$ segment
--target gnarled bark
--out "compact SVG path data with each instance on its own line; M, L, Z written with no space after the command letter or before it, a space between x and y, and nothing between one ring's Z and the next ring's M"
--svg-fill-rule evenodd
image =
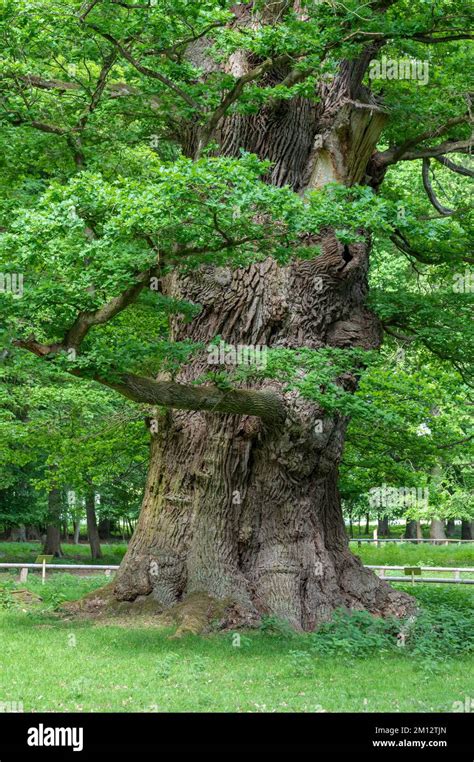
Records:
M260 382L262 391L270 385L284 401L287 416L281 426L270 426L257 417L169 411L157 417L157 431L153 436L149 476L138 526L116 579L115 594L120 601L150 595L166 609L200 593L232 605L226 621L252 623L265 613L287 619L296 629L312 629L338 606L368 610L378 614L406 614L412 607L411 600L368 571L349 550L337 487L338 469L347 421L339 416L329 416L315 404L300 397L296 391L285 391L282 383ZM282 269L271 260L238 270L204 268L187 279L170 278L165 287L176 297L190 299L203 305L202 313L190 324L175 323L175 338L205 342L220 334L228 344L262 345L273 347L376 346L381 338L377 320L364 307L369 242L350 246L350 260L346 262L344 248L329 232L322 240L323 255L312 261L297 261ZM183 371L178 381L188 383L207 369L205 352ZM349 377L339 380L349 389L355 389L356 379ZM323 281L323 289L312 287L319 277Z

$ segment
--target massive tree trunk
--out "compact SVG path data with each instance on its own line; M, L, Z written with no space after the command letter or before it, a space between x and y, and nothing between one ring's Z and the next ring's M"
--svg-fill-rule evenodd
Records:
M379 614L406 613L409 601L363 567L349 550L337 486L338 469L347 421L340 416L327 416L315 405L291 392L285 394L288 415L284 425L273 428L252 417L218 416L207 413L166 412L156 419L157 430L153 437L148 481L138 526L116 580L115 593L123 601L150 594L166 608L193 594L199 593L234 604L230 621L255 622L263 612L287 619L295 628L312 629L337 607L364 608ZM353 255L359 259L346 283L332 284L323 295L314 293L310 285L328 259L300 262L282 270L271 261L234 272L205 272L182 284L179 292L206 304L206 294L213 293L200 319L179 332L205 342L218 333L229 343L278 346L315 345L330 335L334 346L356 336L358 324L356 300L364 292L359 279L365 268L365 246ZM181 376L187 382L205 369L206 357L199 357ZM363 323L369 338L375 336L367 315ZM346 378L345 384L352 386L355 380Z
M377 614L403 615L412 609L412 600L367 570L349 550L338 490L338 467L348 420L328 413L276 381L263 381L255 386L279 391L286 404L286 421L274 425L252 416L220 415L202 412L168 411L157 416L152 439L148 481L138 525L116 579L115 596L122 601L150 595L165 608L200 595L229 603L224 621L251 623L265 613L284 618L298 629L311 630L339 607L366 609ZM217 335L230 345L296 348L349 347L378 348L380 341L379 323L365 306L370 240L343 246L329 229L308 243L320 242L321 255L311 260L297 260L282 268L271 259L240 269L204 267L188 277L168 277L163 284L164 293L203 305L202 313L189 324L174 321L173 339L209 342ZM342 65L341 75L322 87L322 102L316 106L300 98L264 108L258 117L233 116L226 119L218 135L222 153L235 156L242 147L274 162L267 181L279 185L289 184L297 191L335 181L350 185L361 181L383 123L378 111L349 104L363 96L359 81L370 56L361 61ZM186 384L209 369L204 351L177 378ZM348 390L355 390L357 380L349 374L339 380ZM232 64L234 74L245 70L245 62L236 57Z

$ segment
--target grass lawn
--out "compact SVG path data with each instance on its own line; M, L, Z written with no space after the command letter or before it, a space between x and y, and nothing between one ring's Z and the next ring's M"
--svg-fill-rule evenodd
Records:
M378 526L378 522L372 520L369 525L369 531L366 532L365 520L361 520L360 528L357 521L353 521L353 535L354 539L363 538L373 539L373 532ZM398 524L390 523L390 538L402 538L406 530L406 523L404 522ZM430 538L430 522L422 522L421 525L422 534L423 538L428 539ZM454 536L450 539L461 539L461 527L459 523L455 527ZM346 522L346 529L348 534L350 534L350 527L349 522Z
M382 543L379 548L375 544L363 543L360 547L354 541L350 546L353 553L359 556L365 564L408 565L414 565L421 564L429 566L474 566L474 543L438 545L407 543L400 544ZM23 543L22 542L0 542L0 562L34 562L37 556L42 553L41 543L31 542ZM91 564L90 548L87 543L75 544L63 543L62 547L64 555L63 559L55 559L54 563L78 563ZM128 546L124 543L117 543L107 544L102 544L103 558L93 563L115 565L120 563Z
M54 563L61 564L67 564L76 563L80 564L109 565L119 565L128 547L125 543L102 544L103 558L92 561L90 547L87 543L76 544L62 543L62 549L64 554L63 558L54 560ZM7 542L0 542L0 563L19 563L23 562L34 563L38 555L42 554L42 545L38 542Z
M21 701L25 711L86 711L161 712L165 711L315 712L452 711L452 704L474 694L472 648L472 608L474 593L471 588L431 585L405 586L418 597L425 612L425 620L405 648L395 646L399 624L387 628L384 622L367 617L346 617L317 634L293 635L279 622L268 620L260 630L243 634L225 633L172 639L172 631L158 628L153 618L86 621L58 618L55 609L65 600L74 600L106 582L103 576L77 578L65 573L49 578L45 586L31 574L26 587L44 598L38 605L12 603L11 589L19 588L15 578L2 575L0 586L0 701Z
M423 544L419 545L411 543L395 544L382 544L378 547L370 544L364 544L360 547L352 542L350 546L352 552L360 557L365 565L409 566L474 567L474 543L467 543L460 545L451 544L446 546ZM442 572L425 572L423 576L434 577L444 576ZM473 578L473 573L464 573L462 578ZM392 575L399 576L401 571L393 571ZM452 579L452 574L445 574ZM388 577L391 572L387 572Z

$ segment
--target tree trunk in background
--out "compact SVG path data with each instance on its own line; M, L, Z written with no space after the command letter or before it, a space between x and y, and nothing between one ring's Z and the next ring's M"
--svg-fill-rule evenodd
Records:
M158 432L153 431L149 473L139 521L115 581L115 596L121 601L149 595L166 609L180 603L179 611L191 611L181 628L197 628L192 606L197 601L204 612L211 612L211 600L226 603L221 624L253 624L265 613L285 619L297 629L312 630L338 607L367 610L380 615L403 615L413 610L413 600L367 570L349 550L337 486L347 418L326 412L277 380L256 382L251 387L279 391L288 410L285 424L271 426L254 417L171 410L157 413ZM330 229L307 238L308 245L319 245L321 252L315 259L297 259L282 267L270 258L236 270L203 266L189 276L170 275L161 283L165 295L203 305L200 314L188 324L177 316L172 318L172 340L208 343L219 335L226 344L288 348L377 348L382 338L378 319L366 308L368 263L371 244L368 235L356 244L342 245ZM358 61L342 62L340 75L322 85L318 104L300 97L265 105L257 116L235 114L226 118L215 135L221 155L238 156L243 148L273 162L266 181L280 187L288 183L297 192L336 181L349 186L362 181L385 119L378 110L357 106L367 95L360 82L374 50L367 50ZM188 384L209 370L207 351L202 351L181 371L176 380ZM240 77L253 64L239 53L232 55L228 70ZM185 152L192 156L199 139L190 126ZM355 391L357 379L348 373L338 380L348 391ZM269 79L283 79L288 72L284 66L268 74Z
M93 560L101 558L102 554L97 524L95 506L95 496L94 492L88 492L86 496L86 507L87 525L88 537L91 550L91 556Z
M455 519L449 519L446 523L446 527L445 531L448 538L452 538L455 536L456 530L455 523Z
M105 518L98 522L100 523L98 525L99 536L101 540L106 541L110 540L111 530L111 522L109 518Z
M74 521L74 528L73 543L75 544L79 544L80 538L80 527L81 529L80 520L78 519Z
M368 535L370 532L370 516L371 515L367 514L366 519L366 521L364 533Z
M43 550L43 554L48 555L52 555L56 557L62 557L61 540L60 533L62 508L61 501L61 491L57 488L52 488L48 494L48 523L46 533L46 538Z
M415 520L407 520L406 524L406 528L404 536L407 539L417 539L418 535L418 522Z
M434 540L442 540L446 539L445 529L443 521L436 518L431 519L430 532L430 538Z
M461 533L461 539L470 540L474 540L474 521L470 520L462 520Z
M390 531L388 515L383 517L378 519L378 537L390 537Z
M40 542L41 540L41 533L38 527L33 525L29 525L28 527L27 525L27 541L35 541Z
M12 527L10 531L10 537L11 541L18 542L27 542L26 530L25 525L20 525L17 527Z

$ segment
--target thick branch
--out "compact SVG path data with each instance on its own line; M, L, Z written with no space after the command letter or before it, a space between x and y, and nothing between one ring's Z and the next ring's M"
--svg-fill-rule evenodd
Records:
M399 250L411 260L415 259L425 264L432 265L439 264L442 259L442 255L439 259L435 259L413 248L405 236L400 230L396 230L390 237L390 239ZM474 263L474 258L468 255L462 257L461 261L471 264Z
M235 389L225 391L213 386L197 386L185 385L170 381L159 381L130 374L123 374L119 381L110 381L96 376L95 380L113 389L128 398L139 403L154 405L160 405L170 408L186 410L256 416L268 423L276 423L283 422L286 416L286 410L283 400L277 393L270 391Z
M15 73L9 74L2 73L1 78L9 78L17 80L33 88L45 90L57 90L61 91L76 90L80 90L80 85L75 82L71 82L55 79L45 79L38 75L33 74L21 75Z
M77 82L69 82L64 80L54 79L47 79L35 74L19 75L13 72L0 74L0 80L5 79L10 79L23 84L31 88L48 91L57 91L60 93L67 91L80 91L84 88ZM106 83L106 88L111 98L117 98L125 96L144 96L141 91L125 82L121 81Z
M95 311L81 312L76 319L74 323L67 333L63 342L64 347L77 349L91 328L97 325L106 323L116 315L134 302L145 286L149 283L150 279L154 272L154 269L150 269L141 273L137 277L137 282L125 290L119 295L113 298L107 303Z
M410 160L414 158L424 158L416 152L410 152L410 149L428 140L439 137L449 131L453 127L468 122L470 118L469 114L464 114L453 118L433 129L429 129L398 145L376 154L376 159L378 164L387 166L395 163L401 160ZM432 148L421 149L421 150L430 152L429 157L432 157L457 150L462 150L451 147L467 143L471 145L471 141L455 141L451 140L440 144Z
M398 34L393 32L386 33L382 32L365 32L361 30L356 30L342 39L342 42L349 41L356 43L362 43L371 40L379 41L384 43L393 40L413 40L427 44L433 44L454 41L467 40L474 39L474 35L468 32L463 31L455 32L436 37L432 33L426 32L422 32L410 34L403 32ZM340 43L339 41L333 45L337 47Z
M94 380L110 388L137 403L162 406L174 409L257 416L267 423L276 424L283 423L286 417L286 410L283 400L277 393L270 391L249 390L241 389L222 390L215 386L195 386L180 384L173 381L158 381L132 374L122 373L117 380L112 381L97 375ZM65 349L66 345L62 343L44 345L31 337L25 340L15 340L14 345L26 349L42 359ZM69 373L78 377L84 377L83 371L73 367Z
M464 141L447 141L438 145L425 148L415 151L405 153L401 158L402 161L410 161L425 158L434 158L450 153L469 153L473 147L473 142L472 138Z
M432 187L429 176L430 164L430 158L423 158L422 167L422 178L424 187L431 204L442 216L449 216L453 214L454 210L443 206L437 198Z
M11 123L14 126L25 126L33 128L38 130L44 132L52 134L65 135L67 134L67 130L59 126L34 120L29 120L23 117L14 117Z
M51 344L45 344L37 341L33 335L25 339L14 340L14 345L28 350L39 357L47 357L71 349L77 350L81 343L92 327L107 322L134 302L143 289L149 282L151 277L157 273L154 267L140 273L137 277L137 282L123 291L123 292L95 311L86 311L80 312L70 329L66 333L62 341Z

